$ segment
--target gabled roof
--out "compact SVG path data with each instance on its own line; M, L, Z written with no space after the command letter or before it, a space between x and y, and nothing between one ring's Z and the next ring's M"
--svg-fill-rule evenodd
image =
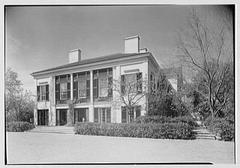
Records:
M135 53L131 54L121 53L115 54L99 57L88 59L82 60L78 62L70 63L63 65L48 69L43 70L41 71L33 72L31 75L33 76L38 75L38 74L47 72L52 71L68 68L77 66L82 65L84 65L98 62L102 62L112 60L123 58L127 58L132 57L139 55L140 56L144 55L148 56L152 56L151 53L147 52L145 53Z

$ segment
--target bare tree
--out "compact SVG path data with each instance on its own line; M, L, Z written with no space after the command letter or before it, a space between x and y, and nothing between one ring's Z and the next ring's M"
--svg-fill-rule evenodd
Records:
M127 113L130 117L130 121L133 121L134 115L134 107L137 106L140 101L146 96L147 96L147 90L146 85L147 87L147 81L142 79L142 77L139 77L139 79L134 77L135 74L131 75L125 75L127 76L122 75L121 79L115 80L113 80L112 84L113 92L115 92L116 96L115 101L113 101L113 104L122 106L123 105L126 109Z
M201 78L199 85L199 87L195 89L204 96L210 111L212 118L227 105L231 96L234 96L229 91L232 87L229 82L229 76L233 76L232 61L228 61L233 54L232 49L229 49L229 45L233 42L230 40L229 42L229 37L226 32L227 30L223 24L220 27L218 24L218 29L211 30L211 27L201 20L197 13L195 9L193 9L190 15L188 22L189 29L185 33L181 33L179 36L178 47L183 54L182 58L184 62L191 66L192 69L197 71L198 78Z

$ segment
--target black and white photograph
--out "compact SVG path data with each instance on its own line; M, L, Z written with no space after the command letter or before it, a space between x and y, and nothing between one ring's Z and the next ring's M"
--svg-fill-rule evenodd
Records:
M236 166L237 162L237 133L236 88L235 83L236 69L236 22L237 18L236 11L237 4L231 3L181 4L176 3L168 4L149 4L145 3L127 4L83 4L79 3L51 4L7 4L3 5L4 15L4 32L3 91L3 153L5 166L19 165L33 166L106 165L144 166L157 165L221 165Z

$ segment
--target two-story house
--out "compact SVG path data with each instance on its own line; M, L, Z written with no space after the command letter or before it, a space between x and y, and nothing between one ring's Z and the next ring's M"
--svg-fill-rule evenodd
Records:
M81 51L77 49L69 52L69 64L64 65L48 69L32 73L35 80L37 91L37 100L36 107L34 111L34 125L47 125L51 126L60 125L64 125L68 123L69 119L70 108L72 108L74 112L73 114L74 122L98 122L103 123L107 122L112 123L120 123L132 121L129 116L124 107L124 103L114 103L119 101L121 101L120 94L113 86L113 81L121 81L120 83L127 80L140 82L137 91L140 97L133 110L134 112L133 118L146 114L148 107L148 100L147 95L140 95L144 92L145 94L149 89L148 85L153 80L157 82L156 75L160 69L159 65L153 55L145 49L140 49L140 39L138 36L129 37L124 40L125 48L124 53L110 55L82 60L81 57ZM124 88L120 85L119 86L122 90Z

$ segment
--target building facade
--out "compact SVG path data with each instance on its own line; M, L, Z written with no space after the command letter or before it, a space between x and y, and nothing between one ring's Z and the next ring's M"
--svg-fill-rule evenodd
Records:
M37 90L36 107L34 111L34 125L46 125L50 126L63 125L68 124L71 116L75 122L123 123L132 121L139 116L146 114L148 107L148 101L147 94L150 82L157 81L155 78L160 69L159 65L152 54L145 49L140 49L138 36L125 38L125 52L120 54L116 54L90 59L81 60L81 51L78 49L69 52L69 63L65 65L45 70L32 73L35 81ZM127 97L126 92L127 88L123 84L131 81L136 83L134 90L137 94L133 96L136 101L134 105L132 118L126 111L124 100L124 96Z

